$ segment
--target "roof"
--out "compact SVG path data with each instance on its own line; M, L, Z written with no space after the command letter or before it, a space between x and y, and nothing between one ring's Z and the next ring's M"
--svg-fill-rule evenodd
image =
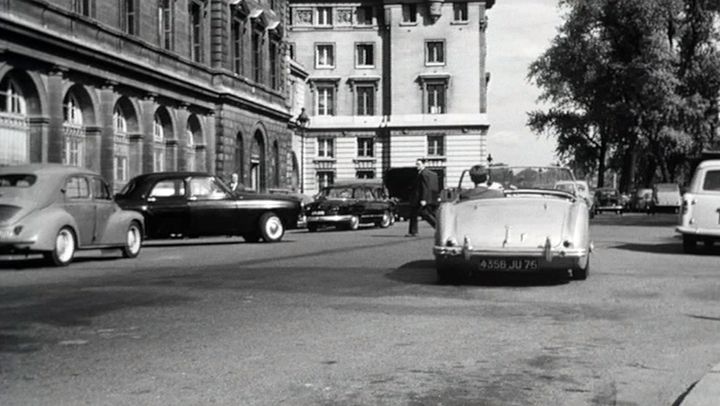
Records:
M0 167L0 174L17 173L31 173L41 175L61 175L75 173L84 173L97 175L97 172L95 172L86 168L52 163L35 163L31 164L27 164L10 166Z

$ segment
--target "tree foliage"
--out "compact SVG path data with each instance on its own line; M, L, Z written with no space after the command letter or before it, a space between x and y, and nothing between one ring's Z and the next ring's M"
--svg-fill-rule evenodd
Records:
M715 0L559 0L559 7L564 13L564 21L548 49L530 65L528 78L541 88L540 100L551 107L529 113L528 126L536 133L557 136L556 153L584 173L598 173L598 186L602 186L607 166L621 174L621 186L626 190L635 183L648 184L656 180L671 181L678 177L688 156L696 155L714 141L718 123L718 98L720 94L720 38L718 34L718 11Z

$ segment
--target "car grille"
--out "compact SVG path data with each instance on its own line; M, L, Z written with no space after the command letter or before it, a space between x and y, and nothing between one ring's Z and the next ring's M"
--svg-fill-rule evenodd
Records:
M14 216L21 208L16 206L8 205L0 205L0 222L2 222L8 220Z

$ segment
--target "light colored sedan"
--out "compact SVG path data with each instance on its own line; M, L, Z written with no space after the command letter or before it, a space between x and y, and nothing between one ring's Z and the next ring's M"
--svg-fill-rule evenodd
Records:
M443 191L437 215L438 220L433 251L435 256L439 282L444 283L455 281L464 276L479 272L518 272L571 271L574 279L586 279L589 273L591 245L589 234L589 213L586 201L572 187L557 189L558 183L574 185L574 179L569 169L557 167L518 167L496 166L489 169L493 183L502 184L502 190L490 190L481 183L476 186L470 177L470 170L462 174L458 187Z
M124 258L135 258L141 250L144 225L142 215L135 212L122 210L113 200L107 183L97 174L86 169L54 164L30 164L0 168L0 254L41 253L52 265L65 266L72 262L77 249L91 249L119 248Z

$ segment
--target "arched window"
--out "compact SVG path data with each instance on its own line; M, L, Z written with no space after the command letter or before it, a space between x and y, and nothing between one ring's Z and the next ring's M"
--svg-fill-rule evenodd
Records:
M194 136L191 130L187 128L186 133L186 138L187 146L192 148L194 145Z
M127 121L125 116L122 110L119 105L116 105L113 115L114 130L116 134L127 134Z
M63 130L63 163L67 165L78 166L84 166L84 147L85 131L83 127L83 113L80 104L75 96L72 92L68 92L63 102L63 113L64 117Z
M70 125L83 126L83 118L82 111L80 105L75 97L72 93L68 93L65 99L63 104L64 122L66 125Z
M156 113L154 117L153 128L153 140L156 142L162 143L164 140L164 130L162 121L158 114Z
M0 85L0 112L21 115L26 115L27 112L26 107L26 102L16 83L12 80L6 78Z

